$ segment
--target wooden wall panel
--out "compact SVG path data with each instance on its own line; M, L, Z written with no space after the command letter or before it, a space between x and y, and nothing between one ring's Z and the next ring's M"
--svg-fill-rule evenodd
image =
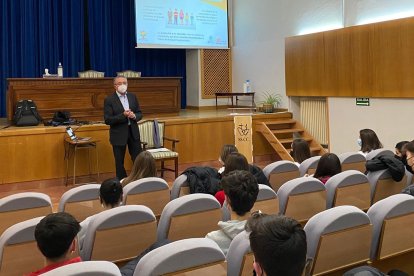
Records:
M337 30L286 38L285 45L286 86L288 96L321 96L344 97L399 97L410 98L414 97L414 50L414 17L366 25L350 27Z

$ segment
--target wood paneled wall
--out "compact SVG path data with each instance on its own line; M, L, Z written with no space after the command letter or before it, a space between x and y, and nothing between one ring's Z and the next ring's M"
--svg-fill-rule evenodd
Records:
M285 45L286 87L288 96L320 96L343 97L357 97L414 98L414 17L409 18L345 28L337 30L286 38Z

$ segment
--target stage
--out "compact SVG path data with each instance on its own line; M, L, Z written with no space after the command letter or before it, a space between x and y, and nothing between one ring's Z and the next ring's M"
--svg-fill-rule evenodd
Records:
M65 127L61 126L57 127L42 126L28 127L7 127L7 121L3 119L0 123L0 184L14 183L55 179L63 179L66 173L66 166L64 146ZM177 116L156 117L160 121L165 122L165 136L181 140L177 145L180 164L206 162L217 160L223 144L234 144L234 130L232 110L224 109L202 110L188 110L181 110ZM93 124L72 126L78 137L92 137L98 140L97 147L99 154L99 169L96 165L96 155L91 150L91 158L92 172L96 173L98 169L101 174L113 173L115 168L111 146L109 142L109 127L102 122L97 122ZM261 158L270 158L274 153L267 141L260 134L255 132L255 124L262 122L291 118L292 114L288 112L272 113L273 114L256 113L252 114L253 122L253 147L254 155L257 160ZM84 175L88 173L88 166L87 153L80 152L77 158L77 175ZM126 169L130 168L131 162L128 156L126 160ZM145 116L144 119L154 119L154 116Z

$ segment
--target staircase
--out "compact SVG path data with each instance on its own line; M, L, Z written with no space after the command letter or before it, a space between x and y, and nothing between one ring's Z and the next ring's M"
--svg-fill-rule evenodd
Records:
M261 122L256 124L256 131L261 133L267 140L282 160L289 160L294 161L290 153L291 149L291 145L294 139L301 138L307 141L310 147L311 154L315 156L318 155L322 155L327 152L325 150L302 125L302 124L297 121L293 119L288 119L279 121Z

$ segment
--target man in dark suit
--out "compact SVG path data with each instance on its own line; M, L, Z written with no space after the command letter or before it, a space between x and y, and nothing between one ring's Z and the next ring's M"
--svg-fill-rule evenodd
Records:
M142 117L142 114L135 94L129 93L127 91L127 79L124 77L116 77L114 80L114 87L116 91L112 94L106 97L104 103L104 115L105 123L110 126L110 143L112 144L116 167L116 175L120 181L127 176L124 166L124 162L126 147L128 144L128 150L133 163L138 154L142 151L139 131L137 123Z

